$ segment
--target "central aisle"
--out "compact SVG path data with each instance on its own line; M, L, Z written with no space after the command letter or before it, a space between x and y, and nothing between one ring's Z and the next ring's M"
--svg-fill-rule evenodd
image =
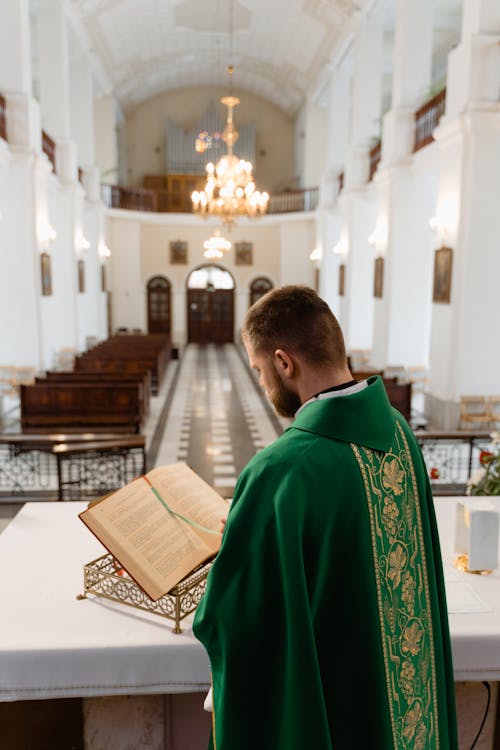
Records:
M164 432L156 460L156 466L182 461L186 461L199 475L225 497L231 497L239 473L255 453L275 440L282 431L281 423L271 410L236 348L233 344L216 345L212 344L205 345L189 344L185 350L180 364Z

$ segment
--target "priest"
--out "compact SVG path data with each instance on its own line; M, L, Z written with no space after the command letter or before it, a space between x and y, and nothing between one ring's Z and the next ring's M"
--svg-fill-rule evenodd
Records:
M219 553L210 572L205 595L196 612L194 632L207 649L212 669L213 707L212 747L224 750L458 750L453 677L442 565L431 491L420 449L405 419L390 405L380 377L356 383L348 369L342 332L327 304L310 287L285 286L268 292L248 312L241 332L251 366L259 373L261 387L280 414L295 418L283 435L251 460L239 478Z

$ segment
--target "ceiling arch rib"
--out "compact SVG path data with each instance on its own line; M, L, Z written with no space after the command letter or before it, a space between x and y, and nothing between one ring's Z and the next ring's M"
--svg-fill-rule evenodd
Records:
M231 59L235 66L235 85L269 99L291 116L298 110L346 26L368 0L293 0L234 0L234 33L229 35L229 0L140 0L70 0L73 11L78 14L91 42L92 47L108 76L121 106L126 109L164 90L209 83L220 86L222 94L227 84L227 66Z
M210 85L220 88L221 97L227 94L228 79L226 73L212 68L208 65L200 65L200 55L197 61L184 61L179 65L175 60L165 59L161 61L161 66L147 63L133 66L124 79L115 83L115 93L120 101L126 101L128 109L164 91L201 85ZM274 70L255 59L245 59L244 64L236 68L233 83L233 90L237 93L242 90L250 92L267 99L289 115L294 114L306 95L307 83L297 69L290 65Z

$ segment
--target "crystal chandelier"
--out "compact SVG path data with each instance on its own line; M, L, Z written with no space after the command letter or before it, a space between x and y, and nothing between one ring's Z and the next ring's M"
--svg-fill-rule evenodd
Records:
M217 229L212 236L203 243L205 249L204 253L204 257L208 259L218 259L222 258L225 251L229 251L232 246L231 242L222 237Z
M227 153L214 165L211 161L206 166L207 180L204 190L192 192L193 211L205 217L212 216L218 217L229 229L237 216L243 216L254 217L266 213L270 195L266 192L257 191L252 175L253 168L251 162L240 159L233 153L233 147L237 140L239 135L233 124L233 109L240 101L237 97L230 95L220 100L228 109L226 125L221 138L227 146ZM230 77L233 71L231 65L228 69Z

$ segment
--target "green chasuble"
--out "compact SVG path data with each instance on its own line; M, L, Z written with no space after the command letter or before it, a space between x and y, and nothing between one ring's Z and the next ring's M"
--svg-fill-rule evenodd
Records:
M197 610L193 631L207 649L212 669L214 707L212 741L217 750L457 750L453 678L444 585L432 496L420 450L406 421L389 404L381 378L370 378L366 389L346 396L314 401L304 407L284 434L250 461L238 480L220 551L209 574L206 593Z

